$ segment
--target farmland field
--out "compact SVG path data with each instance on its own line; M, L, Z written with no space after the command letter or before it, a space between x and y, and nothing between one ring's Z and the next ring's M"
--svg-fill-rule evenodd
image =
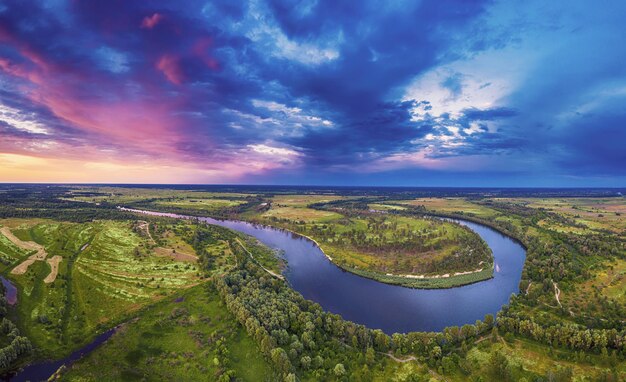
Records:
M178 208L185 209L196 209L202 211L211 211L226 207L231 207L239 205L245 203L244 201L236 200L212 199L182 199L184 200L166 201L160 201L155 204L161 206Z
M417 198L417 199L397 201L389 201L388 204L395 204L415 206L423 206L427 209L447 213L461 213L479 217L489 217L494 216L498 213L486 207L463 198Z
M213 199L217 197L221 199L235 198L243 198L255 195L253 194L231 193L222 193L168 189L148 188L99 187L82 186L82 187L73 188L66 197L71 200L75 200L93 203L101 203L105 202L113 204L117 203L121 204L136 201L142 201L148 199L167 199L171 200L176 199Z
M549 211L573 220L577 226L572 227L571 225L563 224L556 228L562 230L566 229L571 232L584 234L587 230L605 230L622 234L626 233L626 222L623 216L626 216L626 204L623 197L614 197L612 198L569 198L565 199L555 198L518 198L514 200L502 198L493 200L514 203L518 203L531 208Z

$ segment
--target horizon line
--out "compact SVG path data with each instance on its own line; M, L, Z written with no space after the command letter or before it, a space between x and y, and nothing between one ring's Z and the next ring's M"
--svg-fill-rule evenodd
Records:
M347 185L325 184L265 184L209 183L121 183L114 182L110 183L104 182L8 182L0 181L0 185L46 185L61 186L65 185L88 186L168 186L225 187L324 187L347 188L405 188L409 189L424 188L470 189L592 189L615 190L626 189L626 186L601 187L595 186L430 186L418 185L414 186L408 185Z

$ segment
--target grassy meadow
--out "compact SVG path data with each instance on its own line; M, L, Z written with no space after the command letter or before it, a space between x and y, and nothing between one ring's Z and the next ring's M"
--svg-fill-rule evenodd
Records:
M55 280L49 283L44 281L51 271L51 265L45 261L35 261L23 275L9 274L10 267L6 265L3 272L18 288L17 316L20 328L31 340L42 356L59 356L89 341L97 332L118 322L133 312L182 288L186 288L199 282L198 269L195 263L178 261L170 256L157 256L151 249L155 246L149 239L134 231L135 222L99 221L88 223L74 223L45 220L2 220L0 224L10 227L15 235L25 241L33 241L45 247L49 258L60 255L61 259L58 265L58 274ZM8 244L5 238L0 240L0 253L2 257L14 259L12 267L28 255Z
M286 228L309 237L316 241L327 255L338 265L355 273L387 283L426 288L438 288L471 283L492 277L492 262L489 250L476 234L456 224L435 219L410 217L376 212L403 210L403 206L375 203L369 205L370 210L360 214L343 215L341 209L314 208L310 205L338 201L349 201L350 198L322 195L312 196L280 195L272 198L268 209L252 218L263 223ZM472 275L454 275L470 271Z
M204 284L175 294L145 310L139 318L126 324L102 346L74 365L61 376L60 381L165 381L217 380L225 374L246 381L274 381L273 370L260 353L255 343L227 310L217 294Z
M383 367L375 373L374 381L408 382L413 381L440 381L453 382L478 381L621 381L621 377L626 375L626 364L610 354L606 356L594 354L578 353L562 349L558 349L519 337L509 336L488 335L479 339L476 344L443 361L441 366L434 368L426 362L399 362L388 357Z
M194 209L200 211L212 212L227 207L233 207L246 203L242 200L216 199L202 199L190 198L188 199L182 199L170 201L159 201L155 203L157 206L170 207L180 209Z
M561 222L556 222L548 220L541 223L547 227L559 231L574 232L572 233L583 234L593 231L606 231L621 234L626 233L626 202L626 198L622 197L613 197L609 198L514 198L516 199L505 198L493 199L496 201L520 204L535 209L539 209L552 212L564 218L571 220L574 224L565 224Z
M73 188L65 197L66 199L92 203L99 203L122 204L148 200L171 201L194 200L198 201L207 200L217 200L240 199L254 196L254 194L232 193L223 193L173 189L163 188L136 188L114 187L99 187L84 186Z

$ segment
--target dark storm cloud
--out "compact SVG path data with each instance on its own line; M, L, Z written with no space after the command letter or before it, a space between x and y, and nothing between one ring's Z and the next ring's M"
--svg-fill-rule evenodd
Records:
M52 2L18 1L5 4L0 13L0 102L7 108L20 110L19 116L46 128L46 140L66 143L91 141L95 147L189 162L224 163L259 163L261 169L275 161L292 165L287 171L316 171L320 179L337 167L362 165L399 154L430 148L429 158L493 155L496 169L511 158L537 157L544 171L575 172L577 168L609 174L626 175L621 145L626 117L617 99L626 85L626 49L620 39L623 34L624 5L614 1L601 8L577 2L507 4L495 1L329 1L275 0L243 2L221 1L59 1ZM476 92L508 91L500 98L447 110L416 93L407 99L407 87L419 77L443 67L444 76L435 82L452 101L472 100ZM25 141L42 139L41 135L6 121L0 125L0 135ZM480 79L464 72L479 55L488 69ZM528 60L521 74L508 82L508 66ZM497 52L512 48L516 52L505 57L511 65L499 65ZM298 160L272 157L271 145ZM454 69L446 67L460 61L468 64Z
M427 123L416 123L411 121L411 109L415 104L414 100L405 102L389 103L378 105L371 111L360 118L356 116L341 122L342 128L325 131L315 131L303 137L294 139L289 142L295 146L305 148L312 164L319 165L350 164L362 162L367 159L373 159L385 154L400 152L413 146L412 140L424 137L428 133L432 131L432 126Z

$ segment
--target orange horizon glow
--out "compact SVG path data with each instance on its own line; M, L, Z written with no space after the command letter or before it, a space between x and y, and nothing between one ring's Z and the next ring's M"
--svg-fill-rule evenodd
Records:
M114 183L135 184L156 183L160 184L169 183L195 184L216 183L238 183L246 174L257 173L272 169L272 166L262 162L251 161L241 165L227 163L209 168L193 167L184 163L169 163L165 161L126 162L116 161L104 161L96 159L85 160L77 159L43 158L35 156L7 153L0 153L0 182L5 183Z

